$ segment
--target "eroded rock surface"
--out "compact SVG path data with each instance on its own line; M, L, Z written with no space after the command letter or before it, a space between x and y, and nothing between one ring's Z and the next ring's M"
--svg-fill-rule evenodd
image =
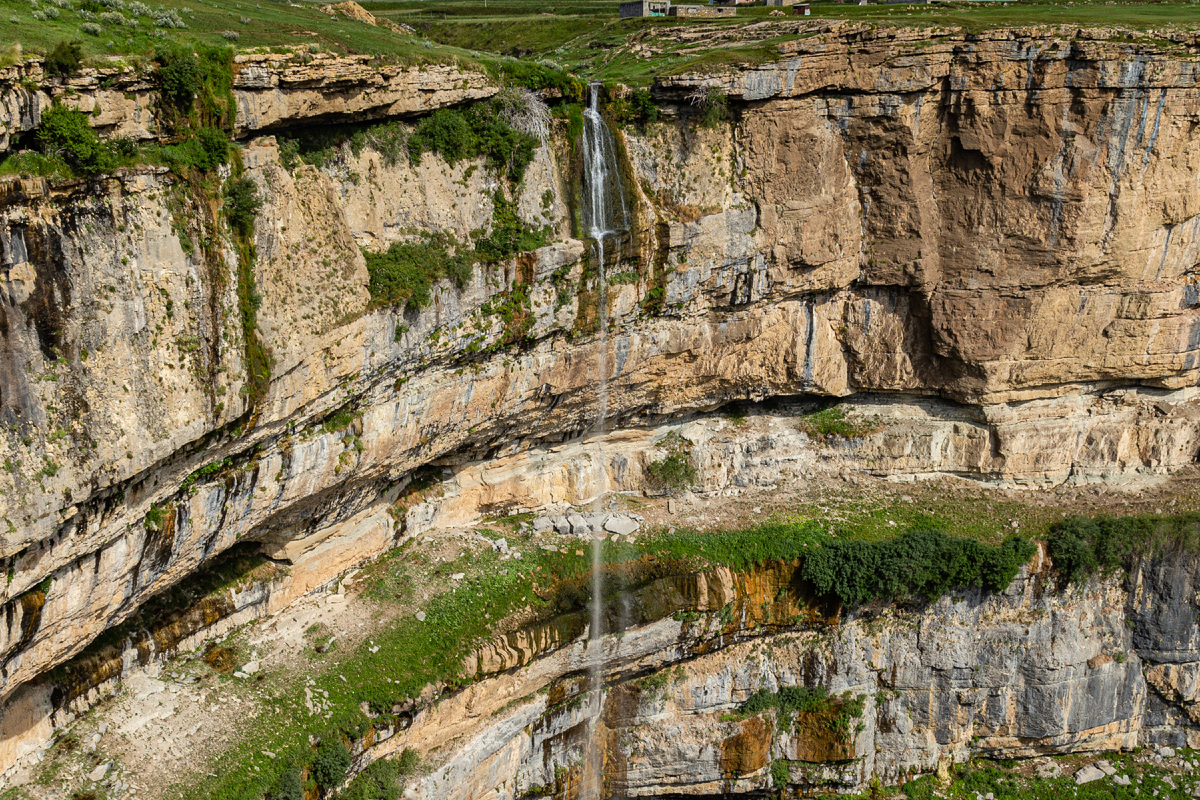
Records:
M273 361L264 396L250 392L237 291L239 257L226 232L162 170L144 169L89 183L6 182L0 207L2 405L0 557L12 578L3 589L7 626L0 631L0 693L8 697L240 540L294 566L292 597L391 547L408 526L386 512L418 468L434 463L458 477L460 505L425 510L451 518L587 500L602 485L640 491L655 429L668 416L777 396L853 397L885 423L856 440L838 466L897 478L950 473L1003 483L1046 484L1168 476L1196 459L1200 295L1195 282L1200 214L1195 187L1200 90L1187 57L1098 37L1055 41L1015 31L979 37L949 34L926 48L846 30L799 41L790 61L715 77L683 76L656 87L671 120L621 134L634 225L606 270L608 335L597 336L598 273L569 223L577 167L559 129L513 194L525 223L551 229L552 244L475 272L462 290L442 281L427 309L372 307L360 244L375 250L437 230L464 240L492 221L498 178L481 163L389 163L369 148L317 167L283 168L272 136L248 139L242 160L266 201L256 223L253 284L262 297L257 329ZM305 123L405 116L486 96L495 90L480 77L442 68L377 70L359 60L260 57L241 59L236 84L242 134ZM766 480L782 460L801 474L829 466L794 425L752 446L696 435L707 490ZM155 136L151 99L135 74L105 82L85 72L72 98L109 135ZM32 91L20 82L36 65L6 71L7 136L31 128L58 85ZM735 120L710 131L686 121L688 91L715 80L734 98ZM606 378L610 436L602 454L582 451L581 433L595 428L599 378ZM1149 709L1167 730L1177 706L1146 706L1131 674L1110 707ZM1191 677L1163 666L1162 692L1192 699ZM1133 718L1127 714L1094 736L1123 742Z

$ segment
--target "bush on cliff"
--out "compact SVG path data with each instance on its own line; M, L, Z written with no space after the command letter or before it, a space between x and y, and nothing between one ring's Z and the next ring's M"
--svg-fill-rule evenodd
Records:
M1128 569L1138 557L1156 552L1200 550L1200 513L1190 512L1171 516L1147 515L1123 517L1100 516L1094 517L1073 516L1052 525L1048 542L1048 550L1055 567L1068 582L1078 583L1096 573Z
M693 446L692 442L674 431L670 431L663 439L656 443L656 447L664 452L664 457L647 463L647 471L650 481L657 489L682 489L693 485L698 477L698 472L692 461L691 453Z
M419 763L419 758L413 749L407 747L397 759L381 758L373 762L351 781L346 790L339 795L338 800L397 800L403 788L405 778L415 773Z
M302 786L298 770L293 769L287 771L281 776L275 789L270 795L271 800L304 800L305 796Z
M975 586L995 591L1006 589L1021 568L1035 553L1035 546L1024 537L1011 537L998 546L988 546L972 539L949 536L939 531L920 530L908 532L891 541L877 542L831 539L806 557L801 566L801 577L813 585L820 595L831 597L848 607L855 607L874 599L903 601L913 599L932 602L957 587Z
M329 734L324 736L318 746L317 751L310 766L310 775L322 789L330 789L335 787L343 781L351 763L351 757L348 749L337 734Z
M225 47L200 45L195 48L175 43L163 43L156 48L154 59L157 65L155 73L166 110L171 111L169 124L176 129L191 127L214 127L224 131L232 128L235 105L232 94L232 74L233 50Z
M527 226L519 216L516 202L508 199L498 189L493 196L493 218L491 231L477 240L475 246L475 256L483 263L496 263L517 253L535 250L545 245L550 237L550 228L536 229Z
M85 114L56 102L42 114L40 127L37 135L44 151L48 154L62 158L77 173L87 176L92 176L111 169L116 165L116 159L110 147L105 144L90 125Z
M483 156L492 168L515 183L519 183L527 166L533 159L539 143L537 138L517 130L505 121L494 102L476 104L464 110L442 109L420 120L407 143L411 163L418 165L424 152L438 153L452 166L460 161Z
M69 78L78 72L82 65L83 57L83 47L79 41L63 41L59 42L47 55L43 63L43 68L48 75L64 78Z
M228 180L224 190L224 208L230 227L241 237L249 239L253 234L255 220L262 203L256 182L247 175Z
M419 309L431 303L432 284L439 279L447 276L461 289L471 278L473 260L470 254L446 234L427 234L421 240L393 243L385 252L377 253L363 250L369 275L369 291L374 302L379 305L402 305L408 302Z

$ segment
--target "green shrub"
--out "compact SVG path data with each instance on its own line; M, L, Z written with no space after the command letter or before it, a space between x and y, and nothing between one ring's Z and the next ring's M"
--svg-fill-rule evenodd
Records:
M649 89L636 89L627 97L615 98L609 101L608 112L612 118L619 123L637 122L642 124L656 122L660 115L660 110L655 102Z
M826 437L855 438L875 433L882 429L882 425L878 417L866 418L850 417L841 406L833 406L804 415L800 418L799 429L813 437Z
M77 110L70 109L58 102L41 114L41 124L36 134L44 151L49 155L60 157L75 171L86 176L92 176L112 169L116 163L113 153L91 127L85 114Z
M1200 513L1189 512L1172 516L1145 515L1122 517L1103 516L1091 517L1073 516L1052 525L1048 541L1048 551L1056 569L1070 582L1078 583L1098 571L1110 572L1131 567L1137 558L1152 553L1166 551L1194 552L1200 549Z
M1020 569L1035 553L1035 545L1021 537L1011 537L998 547L988 546L971 539L948 536L940 531L909 531L893 541L830 540L804 558L800 574L820 595L834 598L847 607L854 607L873 599L901 601L911 599L935 600L956 587L976 586L994 591L1005 590Z
M512 128L500 115L497 101L477 104L464 110L441 109L422 119L407 141L409 157L414 165L419 164L424 152L435 152L452 165L462 160L484 156L491 167L514 182L519 183L527 166L533 159L539 143L536 138Z
M406 747L402 752L398 760L398 766L401 776L408 777L414 775L420 767L421 761L419 754L415 749Z
M170 124L174 127L209 127L227 130L232 128L235 107L232 92L232 67L233 51L228 47L200 45L194 50L189 46L167 42L156 47L154 59L157 64L155 73L163 102L172 110Z
M375 304L401 305L409 302L418 309L431 303L431 291L434 281L449 276L459 288L464 287L472 275L472 258L446 234L426 234L423 240L393 243L388 250L381 253L364 252L370 279L368 288ZM452 247L456 249L454 256L449 252Z
M790 780L790 776L788 766L785 760L779 759L772 763L770 770L773 786L781 791L786 788Z
M196 60L199 84L195 105L199 124L232 132L236 107L232 92L233 80L233 48L222 46L198 45L196 49L197 56Z
M65 78L69 78L78 72L82 65L83 55L82 43L77 41L60 41L45 58L43 68L48 75Z
M299 771L294 768L283 773L270 796L272 800L306 800L301 782Z
M550 228L534 229L526 225L519 217L516 202L506 198L502 191L498 190L493 194L493 222L491 232L477 240L475 244L475 254L482 263L495 263L518 253L532 251L545 245L550 237Z
M209 172L227 163L229 157L230 143L226 134L217 128L206 126L198 129L194 134L196 145L196 154L195 165L203 172Z
M715 128L730 119L727 96L723 90L714 87L709 89L696 99L698 113L697 120L700 125L707 128Z
M431 151L437 153L452 166L461 160L474 157L479 154L478 141L465 115L461 111L450 109L440 109L420 121L408 142L410 158L414 164L419 164L423 153Z
M310 766L310 774L319 786L326 790L334 788L342 782L351 764L351 757L349 751L338 734L331 734L324 736L318 746L317 751Z
M238 235L248 239L253 235L255 219L262 204L255 181L247 175L228 179L224 191L224 210L231 229Z
M694 484L698 477L698 472L691 459L691 450L694 444L674 431L670 431L663 439L656 443L656 447L666 451L666 456L650 462L647 467L651 482L660 488L682 489Z
M147 512L144 519L144 525L147 530L154 531L160 530L163 524L166 512L165 508L152 504L150 508Z
M406 755L416 753L407 747L399 760L379 759L373 762L351 781L346 790L339 795L339 800L397 800L403 788L403 778L412 772L404 770L403 762Z
M155 74L159 84L161 98L185 114L191 110L196 93L200 90L201 82L199 63L191 47L172 42L165 42L157 47L154 58L157 64Z

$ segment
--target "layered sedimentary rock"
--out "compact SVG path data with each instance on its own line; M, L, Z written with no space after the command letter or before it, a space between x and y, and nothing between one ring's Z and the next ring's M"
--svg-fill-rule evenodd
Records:
M1005 592L987 597L971 590L921 610L871 609L837 620L807 605L790 565L771 563L742 574L721 570L659 582L636 591L624 604L674 614L656 622L635 618L636 625L603 643L608 675L601 701L587 691L588 640L541 644L544 654L521 670L508 669L531 658L513 649L514 635L498 642L481 662L498 673L416 715L410 727L372 749L369 758L411 747L425 753L462 736L449 758L416 788L422 798L516 797L547 794L572 796L598 747L606 791L618 796L750 793L779 789L778 764L784 765L791 791L863 791L875 777L891 785L980 753L999 758L1152 745L1196 746L1200 732L1194 721L1194 674L1200 659L1194 613L1182 620L1179 609L1190 608L1197 574L1196 559L1146 558L1129 577L1097 581L1063 594L1044 554L1039 554ZM849 724L836 733L826 724L806 725L805 714L738 713L742 704L757 691L777 692L786 687L822 688L831 697L830 709L849 708Z
M240 60L235 84L247 171L266 200L256 223L253 284L262 297L257 329L272 360L270 384L259 398L247 381L236 250L220 223L189 212L183 187L160 170L145 168L88 183L6 182L0 214L3 455L0 550L7 571L0 693L8 696L237 541L259 541L270 556L293 563L309 589L395 541L386 510L418 466L533 463L594 426L601 364L608 384L609 425L637 440L665 416L778 395L862 396L896 419L869 438L855 467L898 477L947 472L1003 482L1045 483L1165 475L1196 459L1199 294L1195 284L1200 91L1186 55L1079 37L1057 43L1024 34L948 35L920 47L849 29L800 41L780 65L664 81L655 92L673 118L619 136L634 226L606 271L609 331L597 337L598 271L570 227L576 166L560 129L513 192L525 223L552 230L553 244L490 267L479 266L465 289L440 283L428 309L371 307L361 246L378 249L432 230L464 240L491 222L499 178L480 163L391 163L369 148L321 167L283 168L274 140L253 130L410 113L487 96L495 87L447 68L377 71L357 61L302 64L262 58ZM154 135L152 88L118 101L87 74L73 102L100 107L96 122L112 135ZM566 474L553 500L578 501L591 495L597 468L622 488L637 489L640 470L596 459L592 475ZM690 92L711 83L733 97L734 119L711 130L688 120ZM14 73L6 103L10 134L33 127L49 92L27 92ZM458 516L547 502L544 496L478 490ZM792 431L784 447L802 455L812 443Z

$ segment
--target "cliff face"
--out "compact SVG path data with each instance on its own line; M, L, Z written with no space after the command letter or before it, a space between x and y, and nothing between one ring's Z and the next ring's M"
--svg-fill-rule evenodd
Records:
M797 41L781 64L664 81L655 92L669 112L686 117L696 87L720 84L731 97L736 118L711 130L675 118L621 135L635 226L608 272L608 336L595 336L597 288L584 243L570 237L571 145L560 130L530 168L516 198L524 221L556 230L556 243L476 273L462 291L444 282L427 310L370 308L362 246L378 250L423 230L451 231L461 240L491 223L497 177L477 163L389 164L370 147L323 168L283 169L271 131L310 123L414 114L492 94L484 77L440 67L378 72L355 60L304 64L242 59L235 82L245 166L266 200L256 224L253 282L262 297L258 330L272 360L270 385L260 399L248 390L235 245L168 174L148 168L88 183L7 182L0 217L3 456L0 552L7 568L0 690L7 697L237 541L260 542L267 555L293 565L283 603L389 546L405 531L386 512L415 469L435 461L471 481L470 462L515 466L551 456L594 423L600 364L607 370L609 423L634 441L662 416L772 395L864 395L897 421L863 441L854 468L895 476L944 472L1030 484L1169 474L1196 458L1200 294L1196 286L1200 93L1188 55L1081 37L1058 41L1013 32L909 42L851 30ZM154 135L151 89L84 74L71 98L112 135ZM582 502L604 486L638 489L640 471L613 457L547 481L555 500ZM542 490L503 492L489 484L452 510L458 517L546 503ZM14 71L5 92L9 137L34 126L49 94L26 89ZM1111 666L1126 710L1145 703L1133 674ZM787 447L809 447L804 435L788 432ZM1124 722L1105 736L1138 730Z
M534 666L489 678L419 714L410 726L371 751L380 754L413 747L425 753L461 735L451 757L416 788L422 798L518 797L539 794L572 797L598 747L606 790L618 796L698 795L767 792L780 785L772 765L784 764L791 792L864 791L875 777L890 786L982 753L993 758L1018 758L1084 750L1114 750L1147 745L1196 746L1198 731L1192 718L1195 691L1185 679L1198 665L1195 621L1181 622L1175 610L1189 606L1197 572L1194 560L1145 559L1127 580L1098 581L1067 595L1059 594L1044 555L1039 555L1004 593L986 598L970 592L914 613L885 608L849 617L830 627L795 595L792 568L777 563L742 575L720 570L691 577L692 585L675 587L687 613L634 628L604 644L612 675L598 704L578 671L588 663L586 640L546 655ZM831 698L824 711L738 713L752 694L796 687L823 687ZM848 722L840 728L828 722L844 710Z

